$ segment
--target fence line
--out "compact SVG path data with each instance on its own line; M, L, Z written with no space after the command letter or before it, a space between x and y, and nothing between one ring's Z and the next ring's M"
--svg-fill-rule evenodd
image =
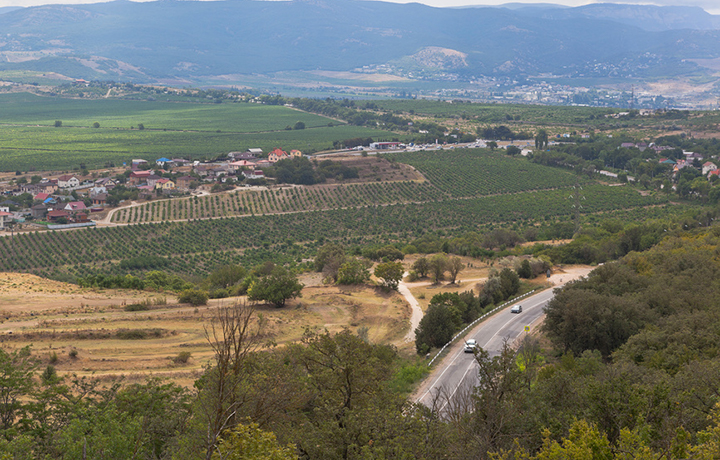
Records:
M436 355L432 358L428 364L428 367L432 365L432 364L445 349L447 347L451 344L460 336L465 333L468 329L472 327L477 323L498 310L527 296L535 292L537 288L506 302L498 306L492 310L486 313L469 324L462 330L452 337L452 339L441 348Z

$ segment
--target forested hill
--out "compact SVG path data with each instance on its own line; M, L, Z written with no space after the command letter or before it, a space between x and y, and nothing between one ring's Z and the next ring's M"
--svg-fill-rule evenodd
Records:
M612 19L616 15L605 12L574 9L547 10L542 20L526 11L501 8L440 9L421 5L351 0L279 1L234 0L203 2L169 1L145 2L119 1L86 5L52 5L19 9L0 14L0 28L4 35L0 50L5 59L0 69L25 69L60 72L73 77L148 80L160 77L190 77L244 73L249 74L293 70L352 70L363 66L400 62L406 66L452 72L459 75L504 75L516 77L546 73L570 76L652 76L688 74L699 70L689 59L720 57L720 33L716 30L692 30L676 28L696 22L697 11L682 10L681 20L672 21L678 14L635 7L647 25L652 17L663 17L655 31L643 30L624 14L619 22ZM715 28L715 17L706 15L702 23Z

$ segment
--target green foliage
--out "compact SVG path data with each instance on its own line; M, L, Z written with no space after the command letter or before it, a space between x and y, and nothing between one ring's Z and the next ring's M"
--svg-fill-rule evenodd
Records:
M337 276L337 270L346 260L345 250L341 245L333 242L328 242L318 249L318 250L314 260L314 267L317 272L325 272L334 278Z
M184 289L178 297L178 302L183 303L187 303L191 305L196 306L206 305L208 300L208 293L205 291L194 289Z
M430 270L429 262L426 257L420 257L413 263L412 268L417 274L421 278L425 278Z
M429 272L433 283L437 284L444 278L444 274L447 269L448 264L449 260L446 254L442 253L431 256L428 262Z
M529 261L530 260L524 259L516 271L517 274L520 278L527 279L533 278L533 271Z
M338 271L337 284L345 285L362 284L366 283L369 280L370 276L369 268L371 264L366 261L356 258L351 258L341 265Z
M15 426L16 421L24 419L29 406L26 396L33 391L35 383L32 377L37 367L37 362L31 355L29 346L21 349L17 349L10 352L0 347L0 430L5 432Z
M239 424L232 429L225 432L220 440L216 451L211 458L214 460L293 460L297 458L295 451L291 446L283 447L278 443L274 433L261 430L256 422L248 424Z
M290 271L280 266L276 266L271 272L252 282L248 290L248 299L252 301L266 301L278 307L283 307L288 299L292 299L301 296L301 291L304 285L298 281L296 276Z
M417 352L422 355L434 347L441 347L450 341L462 323L462 319L461 314L458 308L460 301L458 294L450 295L443 294L434 296L418 327L415 332L415 340Z
M404 270L403 264L400 262L385 262L377 265L374 271L375 276L380 279L383 287L389 290L397 290L398 285L403 276Z
M227 289L237 285L244 279L245 279L248 273L242 266L230 264L231 265L225 265L211 272L205 281L206 284L210 290L223 289Z

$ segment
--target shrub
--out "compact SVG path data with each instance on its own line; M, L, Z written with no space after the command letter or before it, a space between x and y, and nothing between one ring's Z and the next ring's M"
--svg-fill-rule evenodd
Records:
M124 310L129 312L144 311L149 310L149 306L146 302L142 302L140 303L130 304L125 306Z
M72 359L77 359L78 355L78 351L76 349L72 349L69 353L69 357Z
M186 364L189 360L191 357L191 353L187 351L183 351L179 353L178 354L178 355L173 358L173 362L176 364Z
M182 291L178 299L179 303L187 303L194 306L206 305L209 297L207 292L195 289L187 289Z
M54 364L58 362L58 357L56 352L52 352L49 356L49 362L52 364Z

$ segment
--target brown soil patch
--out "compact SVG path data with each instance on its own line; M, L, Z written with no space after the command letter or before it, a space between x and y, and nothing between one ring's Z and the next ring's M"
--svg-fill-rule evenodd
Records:
M363 156L337 155L333 155L326 158L332 161L341 162L349 167L354 167L358 168L359 178L355 179L344 180L340 183L385 182L392 182L414 180L424 180L424 177L411 166L403 163L392 163L385 158L375 156L361 157ZM331 184L338 183L330 178L326 183Z

